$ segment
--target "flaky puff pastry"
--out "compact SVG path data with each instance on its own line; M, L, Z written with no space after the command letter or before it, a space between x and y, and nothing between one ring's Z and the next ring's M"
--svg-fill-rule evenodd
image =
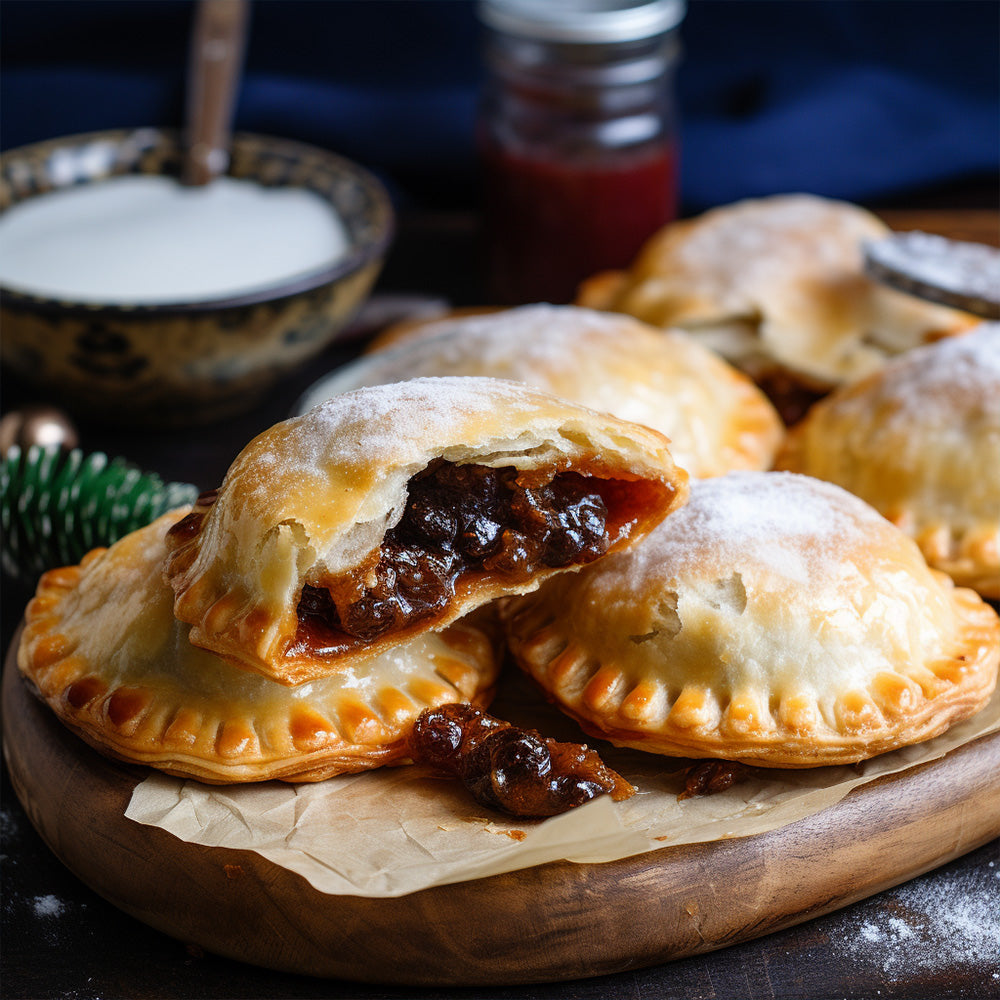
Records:
M988 597L1000 598L1000 324L982 324L967 333L911 352L892 361L871 377L840 389L816 404L790 434L778 466L834 482L867 501L916 540L928 563L948 573L959 584L971 587Z
M922 301L868 279L863 272L863 242L888 236L889 230L876 216L853 204L799 193L739 201L666 226L646 243L628 272L599 274L580 287L577 304L627 313L658 327L683 326L754 377L765 381L776 372L798 377L810 389L823 390L873 372L890 356L970 326L975 320L968 314Z
M356 360L320 382L299 404L301 412L329 397L361 386L387 383L418 376L489 376L520 381L561 397L658 430L669 438L674 461L694 477L714 476L736 469L769 469L785 429L776 411L751 380L692 338L678 331L658 331L629 317L566 306L538 304L481 315L445 319L411 328L397 345Z
M561 709L577 719L587 732L621 745L670 755L732 759L768 766L799 767L851 762L934 736L984 706L994 688L1000 656L1000 619L972 590L956 589L948 577L927 567L913 542L859 499L833 485L787 473L745 472L693 483L690 503L666 520L641 546L569 577L550 581L533 595L506 603L509 643L518 661Z
M355 608L364 608L377 587L391 587L396 571L386 569L392 530L402 521L414 480L446 464L515 471L519 480L541 485L574 475L600 493L606 506L606 552L633 544L687 497L687 475L673 464L666 439L655 431L577 406L520 384L493 379L435 378L361 389L332 399L259 435L236 457L215 499L208 498L169 534L165 573L175 592L174 615L191 625L191 642L283 683L297 683L330 673L389 648L419 632L440 628L499 596L530 591L551 574L573 568L573 564L534 566L528 573L484 566L461 573L445 605L368 636L330 630L315 634L305 600L356 588ZM440 498L441 510L423 511L425 524L447 520L461 495Z
M490 637L468 623L457 623L438 634L425 634L398 648L357 663L334 676L291 688L237 668L188 642L188 627L172 617L172 593L161 578L165 533L185 512L170 513L109 547L91 552L80 565L46 572L28 609L18 655L19 670L58 717L93 747L116 758L211 783L258 781L275 778L292 781L318 781L336 774L364 770L403 759L410 729L423 708L459 701L487 702L497 675L498 663Z

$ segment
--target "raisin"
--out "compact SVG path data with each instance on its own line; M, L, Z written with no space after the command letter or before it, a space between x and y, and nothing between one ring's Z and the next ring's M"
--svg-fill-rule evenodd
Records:
M455 558L452 553L439 554L418 549L401 547L392 550L392 562L395 569L398 592L415 611L433 610L441 601L442 597L449 598L453 595L456 575L454 571Z
M684 773L685 788L678 796L679 799L714 794L724 791L749 777L752 770L747 766L736 761L714 760L703 760L689 767Z
M302 591L299 603L299 614L313 615L325 618L331 614L336 614L336 610L329 592L324 589L306 585Z
M398 606L395 602L370 594L347 606L340 616L341 626L352 635L366 641L372 640L386 633L395 625L398 615Z
M533 734L510 726L494 733L478 744L468 757L465 768L464 781L469 790L478 801L518 815L547 815L544 803L549 784L548 777L551 767L551 757L544 741Z
M546 540L545 561L547 565L555 567L567 565L575 562L590 561L606 551L608 542L604 528L606 523L606 507L599 496L587 496L579 499L560 513L558 528L551 531Z
M424 761L455 776L461 776L464 769L463 757L469 753L489 734L508 725L466 703L453 703L435 710L426 710L417 718L411 738L411 746L419 746L421 757Z
M415 724L412 739L415 744L420 746L421 758L433 766L453 773L458 766L459 752L463 736L463 720L440 712L434 713L425 712L421 714Z
M484 561L484 566L487 570L499 572L514 580L527 578L542 559L542 546L516 530L508 529L503 533L502 544L496 553Z
M471 519L463 530L459 538L459 547L462 554L472 559L481 560L493 552L501 540L502 526L500 522L488 516L482 516Z
M433 497L418 496L412 498L406 509L399 526L401 533L413 538L423 540L433 546L449 546L453 543L458 532L458 521L455 514L434 503Z

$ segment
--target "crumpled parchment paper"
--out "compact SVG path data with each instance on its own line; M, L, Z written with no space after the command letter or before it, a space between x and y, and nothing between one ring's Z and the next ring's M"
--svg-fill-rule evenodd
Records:
M435 776L420 766L401 766L300 785L273 782L246 785L212 786L155 773L137 786L125 813L129 819L164 829L183 840L203 845L252 850L307 879L321 893L391 898L434 886L484 877L559 860L583 863L607 862L670 846L760 834L795 822L833 805L860 784L939 758L960 745L1000 729L1000 691L978 715L930 741L883 755L857 765L798 770L755 769L751 777L722 793L678 801L686 761L612 747L595 740L586 741L640 790L631 799L615 804L606 795L559 816L543 820L521 820L493 812L475 803L458 782ZM575 724L544 703L523 679L514 674L490 709L494 714L561 740L585 741Z

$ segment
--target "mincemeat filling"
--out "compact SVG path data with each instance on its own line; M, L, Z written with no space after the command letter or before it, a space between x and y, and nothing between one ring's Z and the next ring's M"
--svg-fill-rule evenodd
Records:
M604 553L609 545L606 505L592 480L573 472L560 473L545 483L509 467L499 469L440 461L411 480L406 507L400 522L385 535L376 560L365 571L325 581L323 586L304 586L298 610L301 632L311 633L311 647L324 646L324 633L341 633L337 646L342 644L343 634L367 641L442 610L454 596L459 577L472 571L497 573L513 581L525 580L541 566L558 567L589 562Z

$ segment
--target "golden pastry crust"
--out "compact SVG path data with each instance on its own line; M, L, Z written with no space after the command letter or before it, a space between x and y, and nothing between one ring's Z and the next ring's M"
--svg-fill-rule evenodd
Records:
M751 380L689 336L677 331L659 331L629 317L572 307L539 304L474 316L448 318L412 328L395 346L346 365L321 382L298 404L301 413L325 399L362 386L382 384L420 376L490 376L523 382L568 400L653 428L669 437L674 462L696 478L718 475L735 469L769 469L785 429L775 410Z
M583 477L607 501L607 551L633 544L686 498L687 475L673 464L665 437L651 430L576 406L520 384L491 379L437 378L368 388L336 397L300 416L280 423L253 440L234 461L215 499L200 506L170 534L166 576L175 591L174 615L192 625L191 641L240 665L287 684L323 676L388 648L419 632L442 627L501 595L528 592L549 576L573 566L538 565L529 576L486 567L459 575L454 594L444 606L373 636L340 633L323 646L300 634L300 606L309 588L331 594L347 580L358 588L374 588L379 581L387 532L401 522L414 479L443 463L489 469L515 469L519 480L546 483L562 475Z
M868 279L862 271L862 242L887 236L889 229L875 216L855 205L801 194L746 200L714 209L694 218L670 224L649 240L627 272L597 274L580 289L578 303L632 315L657 327L683 326L755 378L767 378L776 370L803 378L809 388L828 387L871 373L892 355L969 327L975 320L967 314L919 300Z
M552 580L533 595L504 602L509 642L516 659L561 709L577 719L587 732L617 744L670 755L741 760L767 766L801 767L852 762L931 737L983 707L995 687L1000 656L1000 618L972 590L955 588L948 577L927 567L914 543L864 503L836 486L789 473L737 473L693 484L690 503L662 523L643 544L570 577Z
M815 405L793 431L778 461L779 467L834 482L867 501L916 540L928 562L987 597L1000 598L1000 324L983 324L963 335L913 351L888 363L880 372L849 386L842 387Z
M281 685L239 669L188 642L188 627L172 618L172 593L160 577L166 531L184 515L178 510L106 548L92 551L79 565L45 573L29 606L17 658L21 672L57 716L94 748L116 758L211 783L281 780L312 782L405 759L408 732L423 709L457 701L487 704L499 669L492 643L483 632L465 621L359 663L338 674L297 688Z

